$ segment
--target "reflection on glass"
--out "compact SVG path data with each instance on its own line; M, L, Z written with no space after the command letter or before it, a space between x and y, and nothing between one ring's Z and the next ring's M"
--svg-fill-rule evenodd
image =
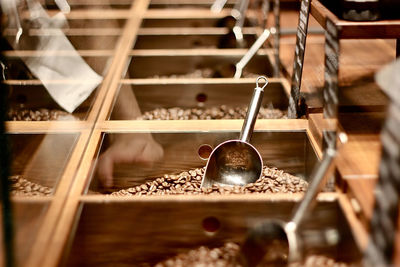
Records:
M171 83L164 84L160 86L152 84L126 84L122 85L117 100L117 104L132 93L126 91L132 91L136 98L142 113L133 114L129 119L146 120L197 120L230 119L244 119L248 103L254 89L254 83L240 83L229 82L222 84L217 84L187 83L183 84ZM282 119L287 118L288 99L283 86L280 82L271 82L265 91L263 100L258 119ZM116 105L113 110L111 115L111 119L116 119L121 112L121 108Z
M96 170L89 186L89 193L111 192L115 195L134 195L200 193L220 193L226 189L220 191L217 187L209 192L201 191L200 185L206 163L206 159L199 153L199 147L209 144L212 148L226 140L234 139L239 136L239 132L220 132L216 133L187 132L183 133L151 133L151 138L144 141L150 134L134 133L126 133L105 135L105 139L100 150L100 156L94 168ZM293 132L287 131L277 132L255 132L252 139L252 143L261 154L265 168L263 169L262 186L254 184L247 187L237 188L236 193L252 193L303 192L307 187L306 181L317 159L316 155L305 132L297 131ZM105 156L111 151L126 156L131 156L137 153L138 149L128 149L124 142L114 146L109 144L110 140L125 139L143 143L150 142L147 146L141 145L141 155L154 160L150 165L142 159L131 163L109 159ZM108 173L108 179L112 181L111 187L104 189L104 173ZM104 168L109 172L104 172Z
M11 178L11 195L18 196L45 196L53 194L60 178L64 170L73 150L79 134L9 134L9 138L11 145L12 155Z

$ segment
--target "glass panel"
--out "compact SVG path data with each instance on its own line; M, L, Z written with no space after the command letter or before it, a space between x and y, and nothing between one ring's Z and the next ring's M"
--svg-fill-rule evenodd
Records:
M174 84L174 83L158 85L152 84L145 84L135 85L125 84L121 86L117 99L111 114L111 119L140 119L151 120L194 119L244 119L248 104L252 96L255 86L255 82L243 83L238 83L232 81L221 84L215 83L216 84L209 83L205 84L197 83ZM264 93L262 105L259 114L259 118L264 119L281 119L286 118L288 103L288 99L285 91L281 83L277 82L270 82L266 88ZM135 105L124 104L128 102L129 98L136 99L140 110L135 110Z
M28 266L27 260L35 241L37 237L37 234L43 222L43 220L49 205L48 201L30 201L12 200L12 208L14 239L14 248L15 266ZM4 243L1 241L0 246L1 251L5 251L3 249ZM1 230L0 236L3 240L2 234ZM0 217L2 216L0 212Z
M221 33L209 34L196 34L196 30L191 29L191 34L175 34L143 35L139 34L137 40L135 44L134 49L181 49L204 48L236 48L237 43L235 38L233 34L225 34ZM244 33L243 36L244 40L248 48L255 42L256 36L253 34L248 34Z
M193 56L176 55L172 54L168 56L133 56L130 62L128 73L130 78L222 78L233 78L235 73L235 65L245 55L231 55L227 56L215 55ZM243 70L243 73L242 77L252 77L256 78L261 75L271 78L273 70L267 54L262 55L256 54Z
M100 151L100 156L95 161L89 190L89 194L101 192L106 193L114 192L122 193L118 190L130 188L153 182L165 175L179 175L183 172L192 172L186 180L198 188L201 179L201 173L194 173L205 166L208 154L203 155L206 145L213 148L227 140L238 139L239 132L200 132L188 133L161 133L121 134L106 135ZM272 132L254 132L251 142L263 158L265 183L269 179L276 179L289 182L282 182L280 192L287 192L291 190L298 192L304 190L306 185L299 179L308 179L311 169L317 161L317 157L311 146L306 131L274 131ZM149 187L153 184L147 184L144 191L151 193ZM267 188L261 192L273 192ZM291 186L296 183L300 186ZM190 186L187 184L181 186ZM273 168L281 170L281 172Z
M187 253L191 250L204 246L211 248L220 247L229 242L239 244L243 242L248 230L253 226L271 217L287 221L290 217L294 203L290 201L277 201L255 200L250 203L246 201L169 201L164 199L155 202L121 201L112 201L92 203L88 202L82 204L83 208L77 219L76 233L71 234L71 250L65 257L64 266L101 266L118 265L153 266L158 262L166 260L180 253ZM349 226L338 203L334 202L319 202L312 214L306 218L303 227L299 230L306 256L319 255L339 261L350 262L358 262L361 256L350 230ZM323 238L328 235L338 237L328 244ZM208 227L210 221L215 223L214 230ZM199 261L206 260L200 256Z
M85 120L88 116L95 99L96 94L96 90L76 109L71 113L64 111L51 97L42 85L28 85L11 85L11 93L9 97L9 104L8 119L12 121L34 121L63 120L67 120L71 121L78 120Z
M12 195L25 196L43 196L53 194L68 162L77 140L80 134L73 133L71 134L7 134L11 145L12 155L11 177L12 185Z

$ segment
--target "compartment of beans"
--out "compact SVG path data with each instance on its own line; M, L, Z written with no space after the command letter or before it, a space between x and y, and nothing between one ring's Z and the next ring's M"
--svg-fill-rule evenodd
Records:
M267 219L289 220L295 201L290 199L272 200L264 199L216 200L196 197L188 200L158 198L154 200L149 199L145 201L119 200L99 201L86 199L81 204L81 212L77 215L75 233L70 236L70 251L64 255L64 266L109 266L114 265L155 266L243 266L235 263L240 245L245 239L249 229ZM302 241L305 262L290 266L360 266L360 252L354 240L344 215L337 200L331 198L323 199L321 197L311 215L307 217L298 232ZM271 246L266 254L272 258L274 254L285 256L279 248ZM311 264L321 262L325 264Z
M121 85L119 93L116 100L116 104L122 102L124 97L132 91L137 99L142 114L132 119L143 120L204 120L227 119L244 119L246 114L247 107L255 87L255 80L251 79L246 79L246 81L237 82L232 80L221 82L209 82L205 83L197 82L191 82L179 83L173 82L157 85L150 83L132 83L128 82ZM262 104L258 118L261 119L283 119L287 118L288 97L287 94L288 90L280 79L271 79L265 90ZM117 104L112 111L110 119L118 119L118 114L120 111Z
M191 28L187 29L165 29L161 30L157 29L145 29L141 28L139 32L133 49L182 49L205 48L209 48L213 49L218 48L237 48L237 43L234 34L226 28L218 28L196 29ZM243 28L243 36L245 44L249 47L254 43L257 37L256 36L255 28Z
M38 236L38 232L44 221L44 218L49 206L50 202L49 200L39 199L35 201L26 201L26 199L19 199L17 200L13 199L11 204L12 206L13 231L14 257L14 266L29 266L28 257L31 254L32 248L35 244L35 241ZM0 242L0 249L3 251L7 251L4 247L5 242ZM3 217L3 211L0 215L0 219L4 222L6 221ZM3 231L0 231L0 238L4 241ZM4 261L4 252L2 255Z
M251 142L260 153L263 159L264 167L260 180L244 186L227 187L223 186L215 186L208 188L199 188L207 159L213 148L224 141L239 138L239 132L219 132L154 133L151 134L152 140L146 150L155 160L151 165L149 161L142 165L137 157L135 162L109 165L112 160L118 158L120 163L126 152L131 157L135 153L131 144L142 144L148 140L150 134L139 133L135 134L106 134L99 150L99 157L94 161L92 175L88 187L88 194L96 194L100 193L111 194L115 196L147 196L151 195L236 194L263 193L286 193L290 194L304 192L308 186L307 181L314 165L318 159L308 138L306 131L266 131L254 133ZM112 171L112 178L109 176Z
M235 19L230 14L230 9L225 9L219 13L212 12L208 9L200 10L202 9L176 9L171 12L169 10L155 9L153 10L149 10L147 15L143 20L140 28L198 28L221 27L228 27L232 28L235 24ZM250 11L246 16L243 27L247 27L251 26L249 21L252 20L256 21L255 13L249 15Z
M159 55L151 55L151 51L142 53L143 52L132 51L132 56L128 71L130 78L218 78L233 78L235 73L235 65L243 56L247 51L241 50L239 54L237 52L224 55L219 51L214 52L214 55L208 54L196 54L192 51L177 53L172 52L167 54ZM269 60L268 51L261 49L249 62L243 70L242 77L256 78L261 75L271 77L274 72Z
M85 83L92 86L93 82L89 80L85 81L71 79L57 80L52 78L42 82L30 71L21 58L29 60L39 57L45 57L54 58L54 60L61 60L68 57L68 52L63 56L50 52L46 55L40 55L40 53L34 56L28 52L19 59L18 53L8 52L5 61L6 66L5 75L6 76L5 87L8 91L8 106L7 119L11 121L42 121L65 120L71 121L76 120L85 120L87 117L95 100L97 89L95 88L85 101L76 108L73 113L69 113L63 110L51 96L46 89L44 84L51 84L54 90L57 86L61 89L68 87L68 88ZM108 71L108 67L111 55L99 55L87 56L82 53L82 57L85 61L97 74L102 75Z
M7 119L10 121L72 121L85 120L90 112L96 96L96 88L92 93L73 113L69 113L63 110L53 99L42 84L38 81L34 81L23 83L15 82L11 82L8 84L9 94L9 108L7 112ZM69 82L74 84L74 81Z
M48 196L53 194L68 162L78 138L79 134L72 133L64 134L26 134L20 133L18 134L8 134L8 138L10 142L12 164L11 169L11 175L9 178L10 182L11 196L27 196L31 197L40 196Z

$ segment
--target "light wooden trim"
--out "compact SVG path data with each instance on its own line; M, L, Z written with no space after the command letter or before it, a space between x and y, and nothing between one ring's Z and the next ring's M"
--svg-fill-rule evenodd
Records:
M89 170L90 172L91 163L101 139L101 131L95 130L90 137L90 140L82 158L81 163L71 186L68 197L65 202L62 211L59 215L59 219L58 223L54 229L54 232L51 232L52 236L50 246L47 247L46 256L40 260L42 260L40 265L32 265L35 266L52 267L57 266L62 255L65 246L70 234L70 231L72 227L79 204L81 194L87 182Z
M110 133L126 132L130 133L141 132L194 132L201 131L205 132L228 131L240 131L243 124L243 120L196 120L152 121L150 120L146 121L142 120L132 121L120 121L117 120L113 121L104 121L96 126L97 129ZM303 131L307 130L308 125L308 121L303 119L260 119L256 121L254 129L256 131Z
M369 238L367 232L364 228L362 224L357 218L357 217L352 208L351 204L349 200L344 193L341 192L339 188L337 188L338 198L339 202L347 221L349 224L356 243L362 253L366 250L368 243Z
M60 30L66 35L69 36L86 36L90 37L105 36L121 36L122 28L65 28L67 29L61 28L63 29L55 29L57 35ZM30 36L46 36L53 35L51 29L29 29L26 33ZM15 36L17 32L17 29L4 29L4 36Z
M83 130L90 129L93 127L93 123L88 122L84 121L27 121L29 122L23 121L5 121L6 129L7 133L63 133L80 132Z
M138 33L139 37L149 35L223 35L229 32L229 28L219 27L201 27L197 28L189 27L153 27L149 28L139 28ZM259 33L260 29L253 27L243 27L242 30L243 34L255 34Z
M311 14L323 28L325 28L326 20L327 16L328 17L336 24L338 22L338 18L331 13L322 3L317 0L313 0L311 1L310 12Z
M243 56L249 49L236 49L238 48L230 49L204 48L200 48L198 49L181 49L177 50L171 49L136 49L130 51L129 56L187 56ZM269 48L259 49L256 55L263 56L273 54L273 50Z
M124 85L149 85L153 84L157 85L176 84L180 84L178 85L185 84L252 84L252 86L255 86L256 78L242 78L238 79L232 78L155 78L149 79L146 78L142 79L121 79L120 83ZM284 78L276 78L272 77L268 79L269 84L276 83L280 83L284 86L286 86ZM286 87L285 90L286 92Z
M48 248L48 243L53 237L53 230L57 224L58 221L69 192L70 186L75 176L76 171L81 161L81 157L85 149L90 136L90 130L84 130L81 134L75 146L64 172L60 179L55 192L54 197L48 208L40 228L38 231L37 237L29 255L27 262L29 266L43 266L41 263L43 257L48 257L48 252L43 248Z
M42 80L34 79L30 79L28 80L7 80L3 81L4 84L9 85L19 86L36 85L43 85L44 83L49 84L91 84L95 82L96 81L84 80L75 80L71 79L59 80Z
M84 195L80 197L80 201L88 203L98 203L121 202L145 202L174 201L179 202L183 201L187 202L194 201L208 202L223 201L238 201L242 202L265 201L275 202L288 201L298 202L301 201L304 195L303 193L295 193L291 194L287 193L275 193L271 194L265 193L267 194L246 194L224 195L175 195L153 196L129 196L125 197L108 195ZM321 192L316 199L319 201L327 201L332 202L338 199L337 193L329 192Z
M10 50L6 51L3 51L3 55L6 57L33 57L52 56L56 57L65 56L75 56L77 51L80 56L85 57L110 57L114 55L114 50L45 50L47 51L41 50Z

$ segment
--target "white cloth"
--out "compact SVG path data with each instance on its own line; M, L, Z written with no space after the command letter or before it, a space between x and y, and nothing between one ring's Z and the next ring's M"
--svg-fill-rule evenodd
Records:
M102 77L92 70L92 68L86 63L75 49L59 27L61 21L65 21L65 17L61 12L52 18L50 18L40 4L35 1L29 0L27 1L31 17L31 21L45 33L40 35L34 40L35 46L34 48L41 56L25 57L21 55L21 59L23 60L31 72L40 80L51 96L62 108L71 113L85 100L102 81ZM19 50L17 44L17 55Z

